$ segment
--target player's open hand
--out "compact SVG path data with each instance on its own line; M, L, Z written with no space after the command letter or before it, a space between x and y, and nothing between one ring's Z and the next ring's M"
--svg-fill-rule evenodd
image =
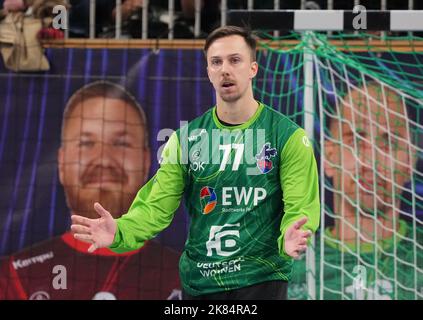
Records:
M91 245L88 249L88 252L92 252L99 248L107 247L111 245L113 242L117 227L116 222L110 213L106 210L96 201L94 208L101 217L97 219L91 219L77 215L71 215L72 222L71 229L76 239L91 243Z
M306 251L307 245L307 239L311 236L312 232L308 231L301 230L301 227L307 222L308 218L302 218L294 223L293 225L288 228L285 234L284 239L284 249L285 253L294 258L298 258L302 252Z

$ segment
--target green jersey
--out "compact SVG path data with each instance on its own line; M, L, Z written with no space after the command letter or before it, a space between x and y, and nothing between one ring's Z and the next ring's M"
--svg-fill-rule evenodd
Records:
M355 245L351 244L343 244L334 238L329 227L325 231L324 253L320 255L321 249L320 242L317 237L315 249L316 265L316 298L320 299L320 269L322 261L324 265L323 282L323 300L353 299L355 300L422 299L423 295L423 251L414 243L419 243L421 248L423 231L419 226L416 233L416 242L414 242L414 234L412 225L400 219L400 226L396 238L396 247L393 237L379 241L377 247L369 243L360 245L360 255ZM294 269L291 281L288 288L288 299L309 299L306 280L306 267L305 256L294 262Z
M225 126L218 120L215 107L182 128L172 135L162 153L161 165L155 176L139 192L127 214L117 220L118 229L111 249L117 251L134 250L168 226L184 193L187 211L191 219L188 237L180 261L180 275L183 288L189 295L199 295L235 289L270 280L290 280L292 261L283 250L283 237L288 227L303 217L309 217L305 228L314 231L318 228L320 211L317 168L312 148L303 130L285 116L260 103L255 115L246 123L236 126Z

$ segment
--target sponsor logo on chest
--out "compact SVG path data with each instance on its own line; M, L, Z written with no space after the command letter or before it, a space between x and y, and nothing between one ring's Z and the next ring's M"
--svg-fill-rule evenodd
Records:
M266 199L267 193L266 189L261 187L223 187L218 190L212 187L204 186L200 191L200 200L203 214L209 214L215 209L218 203L220 203L222 207L222 212L230 212L228 211L237 212L246 212L245 207L257 206L262 201Z

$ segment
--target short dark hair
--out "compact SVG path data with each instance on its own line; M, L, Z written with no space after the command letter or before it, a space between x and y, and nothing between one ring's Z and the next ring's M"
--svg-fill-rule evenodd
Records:
M225 26L216 29L209 34L205 42L204 51L206 55L208 50L212 43L218 39L234 35L238 35L242 37L245 41L248 46L251 50L251 56L253 61L257 60L256 59L256 42L257 44L256 38L250 29L236 26Z
M70 117L76 106L82 103L86 100L100 97L101 98L118 99L133 107L135 111L139 114L144 131L145 147L149 147L149 139L146 115L143 109L134 96L129 93L124 87L115 83L103 80L99 80L88 84L79 89L69 98L63 114L62 125L62 143L66 124L66 120Z

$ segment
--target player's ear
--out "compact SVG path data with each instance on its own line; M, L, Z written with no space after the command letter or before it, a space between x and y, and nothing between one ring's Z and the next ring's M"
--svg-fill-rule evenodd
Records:
M258 69L258 63L255 61L254 60L251 64L250 80L251 79L252 79L257 75Z
M59 179L62 185L64 184L64 148L62 145L58 150L57 155L58 171L59 175Z
M335 162L335 146L333 142L328 140L327 139L324 143L324 152L325 156L324 163L324 167L325 175L330 178L333 178L335 171L336 170L334 166Z

